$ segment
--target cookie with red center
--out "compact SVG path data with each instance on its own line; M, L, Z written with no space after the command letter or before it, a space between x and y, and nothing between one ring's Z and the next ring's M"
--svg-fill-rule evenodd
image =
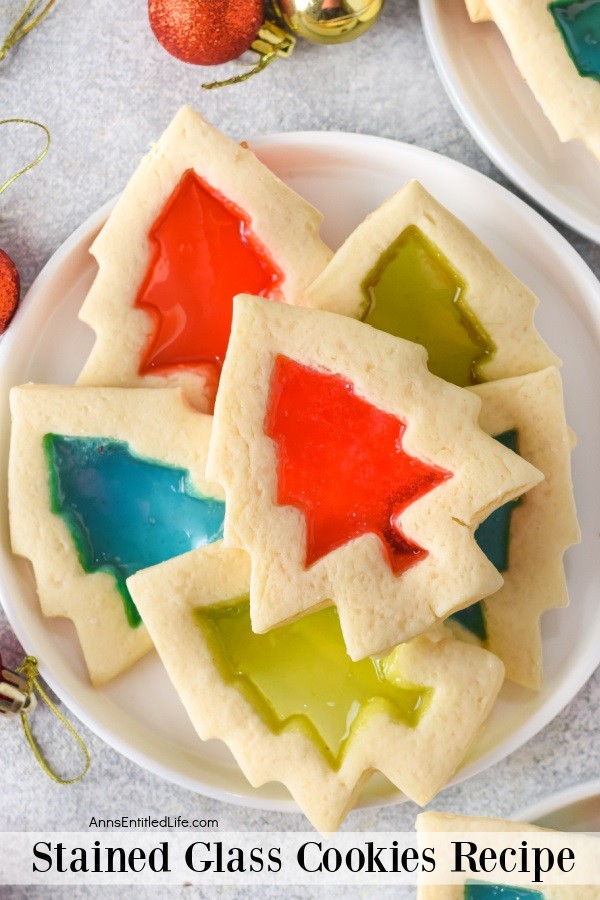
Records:
M260 633L333 601L338 608L342 630L351 659L382 653L501 586L502 578L475 543L472 531L489 512L535 485L543 476L532 466L482 432L477 423L480 401L471 394L429 373L423 348L341 315L268 302L259 298L237 297L233 329L217 402L207 465L207 476L224 487L227 503L224 530L225 544L246 550L252 561L250 596L253 629Z
M97 339L77 383L83 385L182 387L190 401L203 412L211 411L229 338L233 295L247 291L281 303L300 303L304 291L329 261L332 253L319 238L320 214L281 181L246 147L226 137L188 107L183 107L135 172L91 249L99 264L99 272L81 310L80 317L95 329Z

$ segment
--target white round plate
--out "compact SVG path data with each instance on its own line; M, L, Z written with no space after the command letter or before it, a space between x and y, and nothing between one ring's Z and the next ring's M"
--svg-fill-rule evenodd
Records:
M600 163L580 141L561 143L513 61L507 46L495 24L490 22L474 24L469 21L464 0L420 0L421 15L426 36L438 73L455 108L475 140L503 173L542 206L572 228L600 244Z
M600 779L599 779L563 790L518 812L514 818L520 821L560 831L579 831L600 833Z
M541 332L565 361L564 372L568 419L580 436L574 456L575 481L584 542L568 554L569 581L573 603L569 609L554 611L543 617L546 682L540 695L507 684L485 728L455 781L460 781L487 768L523 744L555 716L590 676L600 660L600 569L597 565L597 535L600 530L600 481L597 477L597 448L600 444L600 410L590 399L600 394L600 300L597 280L565 240L523 202L482 175L434 153L383 139L356 135L301 133L260 138L251 143L265 163L324 213L323 238L335 248L379 202L412 178L418 178L435 196L470 226L523 281L543 299L537 319ZM6 507L0 509L0 595L13 628L26 650L40 659L42 673L64 702L87 724L117 750L156 773L206 795L263 808L290 810L295 808L283 787L276 783L252 790L221 742L200 743L157 657L153 653L103 689L91 689L71 622L41 616L29 563L11 556ZM92 345L92 333L76 316L97 269L87 250L110 209L110 203L83 224L57 252L35 282L0 347L0 420L8 422L8 388L25 381L73 383ZM400 796L382 776L370 780L361 797L362 804L396 802ZM6 497L8 427L0 434L0 487Z

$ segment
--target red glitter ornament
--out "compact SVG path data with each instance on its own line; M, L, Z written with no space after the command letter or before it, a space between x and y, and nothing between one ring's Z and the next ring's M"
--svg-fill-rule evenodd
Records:
M201 65L214 65L224 63L237 58L250 47L263 23L265 16L264 0L149 0L148 5L150 25L160 44L172 55L186 62Z
M19 275L16 266L10 258L4 251L0 249L0 335L5 331L15 311L19 301L20 285Z

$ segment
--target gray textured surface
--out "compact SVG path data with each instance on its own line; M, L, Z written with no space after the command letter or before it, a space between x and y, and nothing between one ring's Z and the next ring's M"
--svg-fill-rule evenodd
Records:
M416 0L389 0L381 24L357 43L329 49L300 45L291 61L278 63L261 76L236 87L204 94L199 90L206 72L176 62L159 47L148 29L144 0L129 4L111 0L59 0L46 22L0 65L0 114L43 119L52 131L53 145L49 158L2 197L0 209L0 245L14 258L26 287L54 251L82 220L123 187L137 159L183 101L199 107L210 120L234 137L287 130L345 130L384 135L435 150L463 162L511 187L473 142L450 105L431 63L420 27ZM53 785L35 765L16 722L0 722L0 829L86 830L90 815L109 816L118 810L134 816L175 814L216 818L223 830L304 830L302 816L259 812L198 797L137 768L81 725L80 731L91 750L93 765L84 782L69 789ZM598 672L573 701L540 735L495 768L440 795L435 807L474 814L508 815L520 806L557 789L598 775L598 717L600 677ZM412 803L399 806L351 813L345 827L352 830L409 830L417 810ZM19 142L0 132L0 181L13 170L29 137L20 136ZM598 274L600 270L600 249L560 225L559 229ZM8 664L18 664L22 651L0 612L0 650ZM36 715L36 728L45 746L56 735L55 722L44 709ZM0 23L21 6L14 0L0 4ZM288 898L323 895L326 891L286 890ZM2 897L41 896L37 891L6 890ZM212 889L211 895L234 896L236 891ZM92 896L96 892L87 889L70 895ZM268 889L258 889L262 897L274 896ZM57 762L66 750L56 746ZM327 897L343 893L326 888ZM48 889L44 896L62 895ZM171 896L192 892L172 890Z

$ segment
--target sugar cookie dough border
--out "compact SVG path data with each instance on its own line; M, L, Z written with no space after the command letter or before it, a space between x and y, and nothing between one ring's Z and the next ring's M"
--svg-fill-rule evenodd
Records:
M549 368L541 372L470 388L483 402L478 424L492 437L514 428L518 429L519 453L546 476L544 480L527 493L522 504L512 511L509 544L509 569L503 573L504 584L492 597L483 601L488 637L484 645L503 660L508 679L533 689L540 689L542 681L542 648L539 619L544 611L569 604L563 559L566 549L580 540L571 479L571 438L565 419L561 377L556 369Z
M480 402L473 394L442 381L427 371L425 349L347 317L242 296L235 299L232 336L220 383L207 465L207 477L223 485L227 501L224 530L225 544L246 550L252 558L251 611L253 629L260 633L334 600L349 654L354 659L381 653L418 634L451 613L500 588L502 579L476 544L471 531L493 509L536 484L542 476L533 467L482 432L477 425ZM401 516L403 533L429 552L429 556L396 578L386 561L378 537L369 533L328 554L305 570L305 519L297 508L276 505L277 467L276 446L263 432L273 363L277 354L284 354L303 364L343 374L354 384L357 395L408 423L402 442L407 453L452 472L454 476L412 504Z
M487 4L487 0L465 0L468 13L472 22L479 22L490 21L492 18L489 8Z
M427 835L438 832L454 834L467 841L467 833L494 832L522 833L528 832L558 835L564 834L567 846L580 849L582 856L589 853L597 839L583 834L556 832L533 825L509 820L464 816L433 812L427 812L417 815L416 826L419 847L428 845ZM545 883L535 885L523 883L523 887L541 892L545 900L597 900L599 890L598 886L556 886ZM464 900L464 885L426 885L421 877L417 892L417 900ZM500 877L490 876L471 876L477 880L500 885L506 884Z
M100 684L114 677L150 650L152 642L144 626L130 628L113 576L103 572L88 573L82 568L67 523L50 509L49 475L41 439L48 433L87 437L104 437L127 442L134 451L142 456L187 469L192 482L202 494L222 499L219 487L206 481L204 471L212 418L192 411L179 389L131 389L62 387L30 384L12 389L10 397L13 418L9 467L9 506L11 541L14 552L32 560L42 612L48 616L66 616L74 621L93 684Z
M277 178L248 148L233 141L211 126L189 107L183 107L135 171L91 249L99 265L99 272L80 311L80 318L96 331L96 342L77 382L82 385L138 386L181 386L195 406L208 413L214 398L212 367L200 366L192 370L175 370L170 374L139 375L138 366L152 327L148 313L133 306L150 258L149 230L185 171L192 168L214 188L251 216L253 231L285 274L281 292L285 302L295 302L328 262L332 254L318 236L322 215Z
M561 363L541 338L534 326L534 311L538 303L537 299L491 252L473 233L430 195L418 181L411 181L367 217L347 239L306 294L307 305L361 319L369 306L360 286L393 242L410 226L415 226L434 243L466 282L465 301L495 345L496 352L479 366L482 379L489 381L537 370Z
M488 15L482 10L481 16L494 21L505 39L515 63L562 142L577 139L581 140L600 159L600 83L591 77L581 76L569 54L560 32L548 7L549 0L485 0Z
M250 561L244 552L224 548L219 542L131 576L127 583L152 636L157 649L201 739L218 738L226 742L249 782L256 787L275 780L283 783L315 827L324 832L335 830L354 803L360 788L375 769L382 771L397 787L421 805L429 801L453 774L490 710L503 680L503 666L491 653L449 638L437 643L421 638L396 649L397 663L404 679L435 688L428 707L415 729L391 720L385 713L376 714L357 732L337 772L330 768L312 740L294 729L274 734L239 691L223 681L200 629L193 624L191 614L196 607L216 605L248 593Z

